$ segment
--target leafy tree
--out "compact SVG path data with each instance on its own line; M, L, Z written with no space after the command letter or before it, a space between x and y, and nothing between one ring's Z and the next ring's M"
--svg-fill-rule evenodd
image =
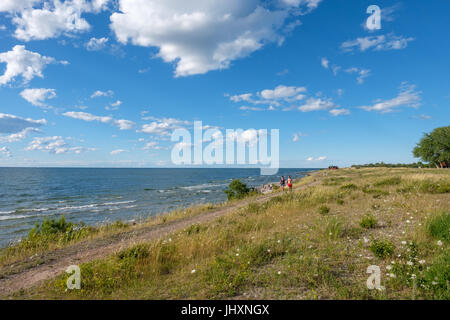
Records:
M438 168L448 167L450 164L450 126L435 128L431 133L426 133L414 149L413 152L414 156L423 160L429 162L433 164Z
M247 186L247 185L243 183L239 180L238 179L234 179L230 184L228 188L228 189L225 190L228 200L237 199L241 199L245 197L249 194L250 190Z

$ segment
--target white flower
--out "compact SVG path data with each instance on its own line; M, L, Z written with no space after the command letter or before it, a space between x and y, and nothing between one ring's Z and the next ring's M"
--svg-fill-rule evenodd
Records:
M278 275L281 275L281 271L278 271Z
M276 241L279 243L281 243L281 240Z
M413 273L411 276L412 279L415 279L416 277L415 273L414 275Z
M439 284L435 281L432 281L433 286L434 285L435 285Z
M239 256L239 253L236 253L236 256Z
M193 274L197 271L194 269L190 272Z
M442 244L443 244L441 240L438 240L437 243L438 246L442 246Z
M425 265L425 260L420 260L419 263L423 265L424 263Z
M408 260L407 265L412 266L413 264L413 262L409 261Z
M394 273L390 273L389 276L392 278L396 278L396 275Z
M408 243L406 241L402 241L401 243L402 245L406 245Z
M386 266L387 271L388 270L391 270L393 268L391 267L393 266L390 265Z

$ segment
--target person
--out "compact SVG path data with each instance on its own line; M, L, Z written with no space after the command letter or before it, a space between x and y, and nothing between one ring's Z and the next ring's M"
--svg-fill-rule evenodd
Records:
M292 178L290 177L292 176L288 176L287 184L290 192L292 192L293 182Z
M285 184L286 182L284 176L281 176L280 183L280 188L284 191Z

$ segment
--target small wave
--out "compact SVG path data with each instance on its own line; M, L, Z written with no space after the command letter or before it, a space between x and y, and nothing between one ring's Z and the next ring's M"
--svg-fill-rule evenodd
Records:
M6 220L17 219L27 218L27 216L21 215L0 215L0 221Z
M0 211L0 215L9 214L16 212L14 210L12 211Z

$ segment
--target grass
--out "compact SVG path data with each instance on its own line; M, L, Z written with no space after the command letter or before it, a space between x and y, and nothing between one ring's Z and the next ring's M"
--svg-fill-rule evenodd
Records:
M375 217L371 214L367 214L361 218L359 223L362 228L368 229L375 228L377 224L377 221Z
M429 192L430 188L421 188L419 184L443 186L442 181L450 181L450 171L436 169L362 168L331 171L324 170L307 178L308 182L319 182L316 186L279 195L264 203L252 203L216 220L177 231L160 239L133 246L104 258L81 265L81 290L66 290L67 274L60 275L33 288L12 294L9 298L24 299L278 299L449 299L449 262L448 223L450 194L446 192ZM381 292L366 287L368 265L378 265L382 271L382 284L386 289ZM342 187L351 184L357 187ZM400 178L391 181L392 176ZM411 191L403 191L412 186Z

